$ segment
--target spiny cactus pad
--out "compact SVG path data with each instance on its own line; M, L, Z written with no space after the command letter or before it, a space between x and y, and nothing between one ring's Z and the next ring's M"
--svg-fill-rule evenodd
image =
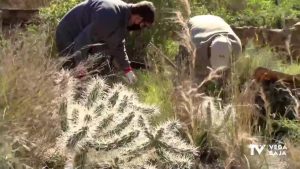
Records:
M86 86L80 89L81 95L80 99L74 98L78 92L77 82L71 79L69 83L60 109L60 113L63 119L62 124L63 133L59 138L57 143L61 148L65 148L66 152L83 152L96 151L97 164L102 165L116 166L122 168L154 168L154 166L161 166L169 168L191 168L193 156L196 152L196 148L182 140L178 133L181 126L177 121L169 121L160 126L154 127L150 125L149 118L159 112L157 107L144 104L138 101L137 95L121 84L116 84L112 87L108 86L103 79L97 77L92 79Z

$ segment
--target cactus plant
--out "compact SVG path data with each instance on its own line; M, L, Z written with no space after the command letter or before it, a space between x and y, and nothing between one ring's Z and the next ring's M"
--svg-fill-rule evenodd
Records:
M88 153L94 151L96 155L96 161L100 168L106 166L110 166L110 168L155 168L153 166L167 168L190 168L192 165L193 156L196 152L196 148L182 140L180 137L180 124L176 121L169 121L159 126L155 127L151 126L149 121L150 117L160 112L157 107L144 104L138 101L137 95L121 84L116 84L112 87L108 86L102 78L96 77L90 80L84 87L80 89L81 95L79 99L74 98L78 92L76 88L78 83L74 80L70 80L60 108L60 114L63 118L62 123L62 127L63 131L57 142L58 146L65 149L71 157L68 165L74 162L75 154Z

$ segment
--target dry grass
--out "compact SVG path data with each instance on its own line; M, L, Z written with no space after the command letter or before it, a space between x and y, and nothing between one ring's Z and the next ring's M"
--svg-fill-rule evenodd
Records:
M288 148L289 146L288 153L288 163L289 163L291 168L300 168L300 155L299 157L300 151L300 146L298 145L296 145L290 142L287 142Z
M216 165L218 158L223 159L222 165L226 168L230 168L234 166L246 168L250 165L253 166L254 164L249 164L247 145L257 142L260 140L251 134L251 126L253 117L254 106L253 101L250 96L251 94L247 92L241 93L235 101L231 101L227 104L220 98L207 95L204 93L205 89L205 84L214 80L219 77L215 73L218 71L212 71L206 80L199 85L190 83L192 81L185 81L182 85L177 87L175 94L176 112L177 116L185 125L191 141L199 147L200 155L200 163L211 163L211 165ZM219 156L214 158L212 154L206 154L209 149L211 151ZM207 162L206 158L210 159Z
M179 82L174 94L174 99L177 117L185 124L190 141L199 146L199 164L201 167L201 163L209 163L213 169L218 165L225 166L225 168L239 167L243 167L245 168L250 165L249 161L243 152L246 148L248 144L254 141L254 139L249 133L239 126L243 121L236 121L240 118L244 120L249 124L249 118L245 117L237 117L236 110L238 109L232 102L225 105L223 100L217 97L210 96L204 93L208 83L215 81L221 78L225 70L221 68L217 70L211 70L210 74L201 82L198 84L193 81L193 74L195 55L195 48L191 42L187 21L188 17L184 17L185 14L181 15L178 11L176 20L181 26L183 31L178 34L181 40L181 44L186 48L188 56L187 61L188 59L190 76L182 73L184 78L179 78ZM183 3L186 9L190 9L187 3ZM228 91L234 91L232 88ZM218 161L221 158L223 162Z
M290 154L287 158L275 157L271 157L267 155L255 156L251 156L248 146L250 144L268 144L272 136L273 129L270 109L271 103L269 103L267 94L257 82L251 81L241 88L241 82L233 66L231 72L232 76L228 84L222 87L221 91L227 93L226 101L219 95L208 95L204 93L207 89L205 84L214 81L221 77L217 70L213 70L200 84L194 84L190 81L184 81L177 89L174 95L176 108L177 117L185 124L189 137L199 148L200 154L200 163L208 163L207 158L211 164L210 168L214 168L219 159L225 168L262 168L266 167L273 168L283 168L289 164L291 168L297 168L299 164L297 162L297 155L299 155L299 144L292 145L286 144ZM262 116L256 106L255 98L259 93L263 101L263 106L267 113L265 118L266 128L258 128L259 123L258 118ZM207 153L207 148L218 155ZM204 160L201 156L204 155Z
M38 32L18 32L6 40L2 41L0 52L0 117L0 127L4 128L5 132L3 132L1 137L11 140L14 139L23 138L38 146L38 151L31 152L31 155L36 157L29 163L33 163L38 161L37 157L42 158L48 149L52 146L58 133L59 126L59 116L53 111L57 108L53 105L60 93L54 82L57 74L57 66L49 56L48 52L49 48L46 41L48 35L47 32L39 30ZM41 29L48 30L43 26L41 25Z

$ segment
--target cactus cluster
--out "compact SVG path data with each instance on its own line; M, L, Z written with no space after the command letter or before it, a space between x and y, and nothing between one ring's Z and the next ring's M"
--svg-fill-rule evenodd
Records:
M78 88L76 80L70 80L62 103L60 107L60 113L62 117L62 133L57 142L58 146L73 154L77 154L81 152L88 153L93 152L99 168L104 168L108 166L111 168L191 168L194 155L197 152L195 147L185 142L180 136L180 124L176 121L169 121L159 126L153 127L149 121L150 117L160 112L157 107L144 104L138 101L137 95L121 84L116 84L112 87L108 86L103 79L99 77L95 77L88 82L85 87Z

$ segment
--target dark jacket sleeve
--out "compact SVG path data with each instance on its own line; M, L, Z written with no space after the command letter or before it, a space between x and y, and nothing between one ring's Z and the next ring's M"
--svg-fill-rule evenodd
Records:
M109 49L109 53L118 64L119 67L123 70L124 70L129 67L130 67L130 62L128 58L128 56L126 52L125 42L125 38L119 40L118 37L113 37L116 36L117 36L124 33L121 32L121 30L118 31L121 33L114 33L112 37L109 38L108 45ZM118 41L115 41L116 40Z
M93 17L92 21L79 35L75 40L75 44L74 49L75 51L80 49L86 45L95 43L104 42L108 49L110 55L118 62L119 66L124 69L130 66L129 62L125 47L125 29L121 22L122 16L120 16L113 11L109 10L103 9L101 12L96 13ZM105 12L103 10L107 10Z

